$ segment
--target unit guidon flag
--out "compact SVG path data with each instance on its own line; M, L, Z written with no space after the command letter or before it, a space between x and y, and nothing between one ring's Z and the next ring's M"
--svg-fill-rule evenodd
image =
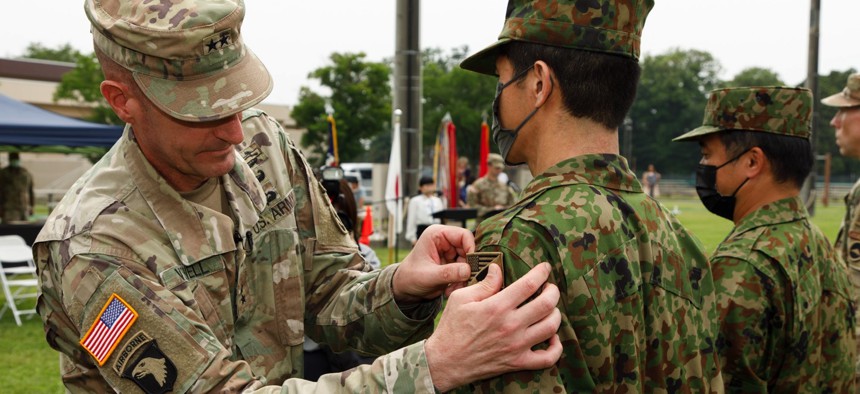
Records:
M103 365L128 330L137 318L138 314L121 298L117 294L113 293L92 325L85 336L81 339L80 343L94 358L98 362L99 366Z

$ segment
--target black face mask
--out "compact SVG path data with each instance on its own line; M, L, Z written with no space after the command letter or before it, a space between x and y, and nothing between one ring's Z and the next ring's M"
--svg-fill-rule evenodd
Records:
M506 129L501 127L499 102L502 91L511 84L526 76L526 73L534 67L533 65L513 76L509 81L503 84L498 82L497 86L496 95L493 102L492 125L492 137L499 149L502 157L508 165L516 165L523 164L523 162L515 163L509 161L508 156L521 128L529 121L539 108L535 108L515 129Z
M716 189L716 181L717 171L728 164L737 160L743 155L749 150L743 152L719 166L698 164L696 170L696 190L699 197L705 207L714 214L732 221L736 202L736 194L743 185L745 185L749 178L743 181L730 196L722 196Z

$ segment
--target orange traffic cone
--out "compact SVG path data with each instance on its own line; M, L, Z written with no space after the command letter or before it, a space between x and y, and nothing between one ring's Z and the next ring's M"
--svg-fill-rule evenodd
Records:
M366 211L365 218L363 219L362 228L361 234L359 239L359 243L369 246L370 244L369 236L373 233L373 223L371 205L365 205Z

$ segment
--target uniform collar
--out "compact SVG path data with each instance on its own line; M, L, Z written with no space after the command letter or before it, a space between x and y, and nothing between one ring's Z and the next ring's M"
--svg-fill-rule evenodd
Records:
M794 196L775 201L764 205L741 219L733 231L734 234L741 234L759 227L791 222L807 218L808 214L804 204L798 196Z
M532 180L523 191L523 197L536 194L546 189L560 185L587 184L623 191L634 192L642 192L641 186L635 175L630 169L625 158L621 156L612 154L590 154L573 157L562 161L552 166Z

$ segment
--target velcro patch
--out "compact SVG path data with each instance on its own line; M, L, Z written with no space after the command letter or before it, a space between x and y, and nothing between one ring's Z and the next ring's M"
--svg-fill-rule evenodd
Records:
M96 319L86 334L80 341L81 346L90 353L98 363L99 366L103 366L125 334L136 320L138 316L137 312L132 308L121 298L116 293L112 293L111 297L107 301Z
M470 266L471 271L470 278L467 284L470 285L476 284L485 278L489 270L490 264L496 264L504 273L503 256L502 252L475 252L466 254L466 261Z

